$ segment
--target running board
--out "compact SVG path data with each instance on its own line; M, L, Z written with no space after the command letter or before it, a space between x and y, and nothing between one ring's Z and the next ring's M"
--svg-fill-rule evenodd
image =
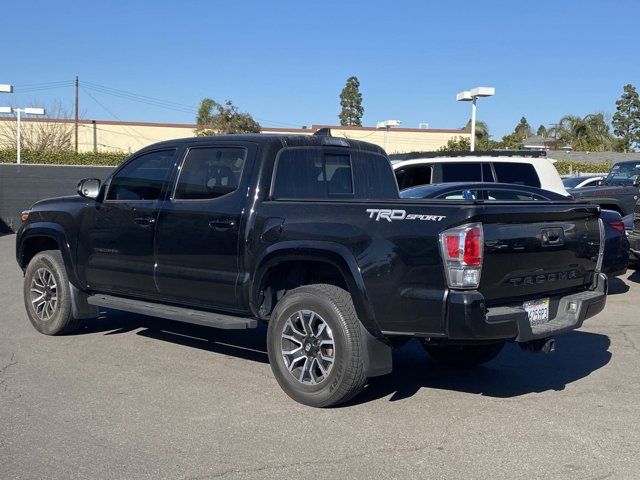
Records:
M239 317L205 311L191 309L166 305L144 301L108 295L98 294L87 297L87 302L91 305L100 306L133 313L146 315L183 322L222 329L248 329L257 327L257 320L252 318Z

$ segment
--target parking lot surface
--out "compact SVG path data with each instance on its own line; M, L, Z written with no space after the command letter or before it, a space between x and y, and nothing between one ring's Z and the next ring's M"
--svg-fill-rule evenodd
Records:
M474 479L479 478L639 478L640 465L640 274L633 272L611 282L611 292L605 312L587 321L581 330L558 337L557 352L547 356L528 354L510 343L496 360L476 370L458 371L435 365L414 340L394 353L394 373L372 381L363 394L346 405L322 411L294 403L280 389L270 371L265 350L265 329L225 332L110 311L73 336L45 337L32 329L22 302L22 275L14 260L14 235L0 237L0 479L139 479L420 478Z

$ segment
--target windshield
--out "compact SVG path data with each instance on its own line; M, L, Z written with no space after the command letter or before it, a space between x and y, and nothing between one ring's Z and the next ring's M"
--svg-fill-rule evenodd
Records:
M614 165L606 178L606 182L612 184L632 184L636 178L636 177L640 175L640 161L637 163L622 163Z

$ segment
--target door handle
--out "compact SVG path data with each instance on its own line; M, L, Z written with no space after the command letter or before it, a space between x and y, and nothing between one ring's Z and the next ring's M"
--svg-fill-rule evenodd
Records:
M217 219L209 221L209 227L214 229L217 231L223 231L235 227L236 223L233 219Z
M154 224L155 222L155 218L153 217L138 217L134 219L134 222L142 226L149 226Z

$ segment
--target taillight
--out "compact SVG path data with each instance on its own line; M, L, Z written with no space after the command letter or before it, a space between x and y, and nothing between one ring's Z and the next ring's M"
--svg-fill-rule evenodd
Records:
M480 223L462 225L446 230L440 234L440 246L448 285L452 288L475 288L479 286L483 256L483 229Z
M623 233L625 232L625 226L623 221L612 221L608 222L611 227L620 232Z

